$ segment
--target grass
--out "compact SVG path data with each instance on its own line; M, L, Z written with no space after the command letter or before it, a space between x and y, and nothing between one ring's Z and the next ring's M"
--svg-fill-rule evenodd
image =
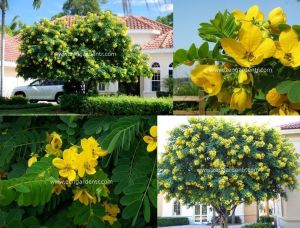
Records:
M28 108L20 109L1 109L0 111L0 115L37 115L35 114L42 115L51 115L68 114L72 114L70 113L61 111L59 105L54 105L56 106L37 107Z

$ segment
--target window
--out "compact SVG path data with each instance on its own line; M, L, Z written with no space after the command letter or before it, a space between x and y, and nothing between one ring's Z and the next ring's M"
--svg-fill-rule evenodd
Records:
M161 78L160 71L160 64L156 62L152 64L152 67L154 70L155 71L152 79L152 91L160 91L160 83L161 85L160 78Z
M173 78L173 64L172 62L169 66L169 78Z
M106 84L104 83L99 83L99 91L106 91Z
M181 206L179 201L174 201L173 210L173 215L180 215L181 213Z

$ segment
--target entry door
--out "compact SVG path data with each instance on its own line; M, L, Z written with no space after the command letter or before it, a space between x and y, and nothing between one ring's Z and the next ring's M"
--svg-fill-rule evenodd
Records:
M195 204L194 211L194 222L200 224L204 223L208 221L208 217L207 213L208 211L208 207L207 205L197 204L196 206Z

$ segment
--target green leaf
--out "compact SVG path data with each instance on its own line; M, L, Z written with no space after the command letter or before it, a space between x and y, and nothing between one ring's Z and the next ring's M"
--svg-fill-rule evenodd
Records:
M141 200L142 196L142 194L128 194L130 195L125 195L120 199L120 203L125 206L128 205L129 205L136 201Z
M209 47L208 42L204 42L200 47L198 51L199 58L206 58L208 57Z
M123 210L122 214L122 218L127 219L129 219L135 216L138 212L140 208L141 203L142 203L140 199L139 201L135 201L135 202L129 205Z
M17 185L13 188L17 191L23 193L29 193L30 191L29 187L23 184L18 184L20 185Z
M300 92L299 88L300 84L300 81L285 81L280 83L279 83L276 88L279 93L283 94L287 94L289 101L293 103L300 103Z
M150 215L151 217L150 210L150 205L149 200L147 196L145 196L143 204L144 210L144 218L147 223L150 222Z
M198 53L197 48L195 44L192 44L189 49L188 54L187 53L188 60L193 61L197 60L198 58Z
M20 220L15 220L17 219L13 220L12 221L8 223L7 228L22 228L22 224Z
M125 188L124 191L125 194L128 194L141 193L145 191L146 185L144 184L132 184L134 185L130 185Z
M278 25L278 30L281 32L285 30L290 28L291 26L287 24L282 24Z
M292 27L297 33L299 37L300 35L300 25L293 25Z
M188 53L187 51L183 49L180 49L176 51L173 56L174 66L174 67L178 66L182 64L188 60Z
M105 224L98 216L94 215L93 215L91 216L90 216L88 221L87 228L97 228L95 227L99 228L97 227L101 228L105 228Z
M24 228L29 228L33 226L39 226L39 223L36 217L32 216L30 217L29 217L23 220L22 223Z
M148 196L152 204L156 209L157 207L157 189L153 187L149 187L148 194Z
M99 217L104 216L106 214L105 211L105 210L102 206L98 205L94 205L92 206L93 214L94 214Z

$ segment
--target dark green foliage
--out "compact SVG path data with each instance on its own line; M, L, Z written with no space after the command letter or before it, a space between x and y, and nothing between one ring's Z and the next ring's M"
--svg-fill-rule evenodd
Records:
M145 98L126 96L99 96L91 97L76 95L65 95L62 97L61 104L62 110L76 113L81 114L99 114L122 115L149 115L168 114L172 114L172 100L168 98Z
M161 16L157 17L156 21L157 21L163 24L173 27L173 13L171 13L165 16Z
M272 225L269 223L256 223L252 224L243 226L243 228L272 228Z
M5 105L23 105L28 104L28 99L24 97L20 96L14 96L10 98L2 97L0 97L0 106Z
M188 225L189 225L189 221L187 217L158 217L157 225L161 227L167 226Z
M268 216L260 216L259 221L261 223L273 223L274 221L274 217Z
M116 228L125 227L156 227L156 211L157 203L156 152L149 153L145 150L147 145L143 140L143 136L149 134L149 130L152 125L156 125L156 117L114 117L52 116L32 117L2 117L0 123L0 178L0 227L22 227L45 226L51 228L69 228L78 226L83 227L112 227ZM84 177L89 181L97 180L106 181L114 180L105 186L110 190L110 196L113 203L118 205L121 212L117 216L118 221L111 226L99 218L105 214L104 208L100 204L92 205L87 207L77 201L73 201L73 190L69 188L58 195L52 193L54 182L59 179L58 171L52 164L53 157L45 157L46 133L57 132L63 140L63 148L67 148L73 145L79 145L81 139L93 136L100 144L102 148L109 149L110 154L103 158L98 167L95 175ZM106 198L103 184L96 184L90 185L81 184L90 191L96 192L105 202ZM39 154L38 161L28 168L27 163L31 153Z

